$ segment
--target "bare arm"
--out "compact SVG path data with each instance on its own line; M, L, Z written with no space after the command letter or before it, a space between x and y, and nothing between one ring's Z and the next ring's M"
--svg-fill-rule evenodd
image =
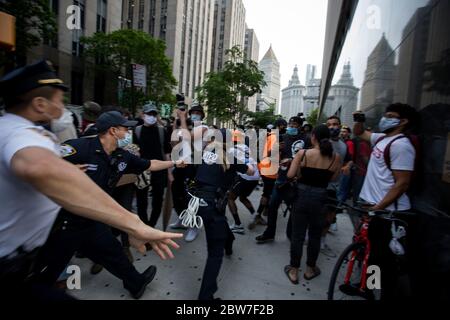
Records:
M334 173L332 178L331 181L333 181L333 182L337 180L341 172L342 165L341 164L341 158L337 153L335 156L335 161L333 165L332 169Z
M29 147L18 151L11 160L11 169L17 177L33 186L37 190L72 213L107 224L130 234L133 246L142 252L145 252L145 243L151 243L158 254L163 251L173 258L167 246L178 247L170 238L180 238L181 235L162 232L147 226L135 215L123 208L99 187L86 175L80 169L68 162L61 159L49 150L37 147Z
M410 185L413 172L407 171L395 171L394 169L393 173L395 181L395 185L391 188L382 201L373 208L373 210L384 210L391 205L405 193L408 189Z
M301 161L306 151L304 150L300 150L302 151L299 151L292 162L288 172L287 177L290 179L292 179L296 177L299 169L301 165Z
M151 160L151 165L149 169L149 170L153 172L158 171L166 170L174 167L174 166L179 167L185 167L185 166L184 162L180 160L175 162L171 161Z
M355 120L353 131L355 135L366 141L371 142L371 137L372 133L364 129L364 123L362 122L356 122ZM355 112L354 115L362 113L360 112Z

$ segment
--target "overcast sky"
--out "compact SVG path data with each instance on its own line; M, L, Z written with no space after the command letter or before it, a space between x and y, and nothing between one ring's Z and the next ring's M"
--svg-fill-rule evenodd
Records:
M286 87L292 75L294 66L297 64L299 68L300 83L305 84L306 68L306 64L313 64L318 66L318 71L321 72L325 32L327 8L328 0L243 0L246 10L246 20L249 28L254 28L260 44L260 58L261 60L271 44L280 63L281 67L281 88ZM316 77L320 77L320 72Z

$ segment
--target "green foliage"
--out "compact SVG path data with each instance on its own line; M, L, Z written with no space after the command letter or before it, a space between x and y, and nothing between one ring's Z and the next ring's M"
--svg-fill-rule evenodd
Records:
M122 100L123 106L135 113L136 106L140 105L147 100L152 100L158 104L165 103L174 103L175 99L172 93L172 89L177 83L173 76L169 60L165 54L166 47L164 42L158 39L154 39L144 32L130 29L124 29L107 34L99 32L89 37L82 38L82 42L86 45L85 55L95 59L98 70L109 70L118 76L121 75L131 80L133 76L132 68L132 64L138 64L145 65L147 69L147 85L146 92L141 92L133 87L125 89Z
M228 59L221 71L209 73L203 84L197 89L199 101L207 105L208 117L213 117L223 122L231 121L235 125L242 124L244 115L246 111L246 100L251 97L260 92L266 84L264 80L264 73L259 70L256 62L246 58L239 47L236 46L226 51Z
M248 125L253 126L259 128L266 128L268 124L274 124L275 121L281 117L279 116L274 114L275 107L273 104L270 108L264 111L255 112L247 111L245 113L245 119L246 117L245 125L250 126Z
M0 2L0 10L16 17L16 50L13 52L6 52L0 49L0 65L10 68L26 64L26 56L29 49L40 44L42 39L55 40L57 33L57 25L54 15L49 7L49 0L8 0L4 2Z
M306 119L307 122L314 127L319 123L319 108L315 108Z

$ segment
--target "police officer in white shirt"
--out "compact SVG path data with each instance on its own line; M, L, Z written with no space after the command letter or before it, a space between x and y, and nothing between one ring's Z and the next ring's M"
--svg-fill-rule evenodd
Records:
M178 234L167 233L147 227L138 217L120 206L77 167L61 159L56 137L37 124L48 124L61 117L64 109L63 96L67 88L57 76L49 63L45 61L40 62L17 69L6 75L0 81L0 94L4 99L6 114L0 118L0 284L2 294L9 298L16 297L43 298L44 295L51 298L60 298L64 295L54 295L49 288L35 289L33 282L33 263L40 247L45 243L60 208L62 207L78 215L105 223L128 233L131 244L141 252L146 252L145 244L149 243L161 258L173 257L170 247L178 249L178 245L171 239L182 237Z

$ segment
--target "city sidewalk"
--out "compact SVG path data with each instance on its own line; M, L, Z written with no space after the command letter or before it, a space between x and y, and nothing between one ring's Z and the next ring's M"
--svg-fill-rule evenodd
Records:
M225 257L220 275L218 280L219 290L215 296L227 300L321 300L326 299L329 279L337 258L329 258L321 254L317 265L322 269L322 275L311 281L304 280L301 272L300 285L296 286L291 284L284 273L284 266L289 264L289 243L285 234L287 219L283 217L280 209L278 223L276 241L270 244L258 245L253 239L264 231L264 227L260 226L249 232L247 226L252 217L238 201L238 206L241 219L246 227L246 235L237 235L234 244L234 253L232 257ZM153 263L158 269L155 279L147 288L142 300L196 300L200 287L202 274L206 259L206 243L204 230L194 243L187 243L183 240L178 241L182 248L175 252L176 259L168 261L162 261L150 251L145 257L133 250L136 268L141 272ZM122 287L122 282L105 270L94 276L89 273L91 262L86 259L73 259L72 263L80 266L82 271L81 284L81 289L68 292L80 299L112 299L117 300L132 299L127 291ZM349 218L345 215L338 215L338 222L339 229L337 233L328 235L328 244L338 256L351 241L353 233L353 229ZM259 203L260 191L253 193L250 199L256 208ZM304 270L305 258L302 262L302 270ZM231 215L227 214L230 222Z

